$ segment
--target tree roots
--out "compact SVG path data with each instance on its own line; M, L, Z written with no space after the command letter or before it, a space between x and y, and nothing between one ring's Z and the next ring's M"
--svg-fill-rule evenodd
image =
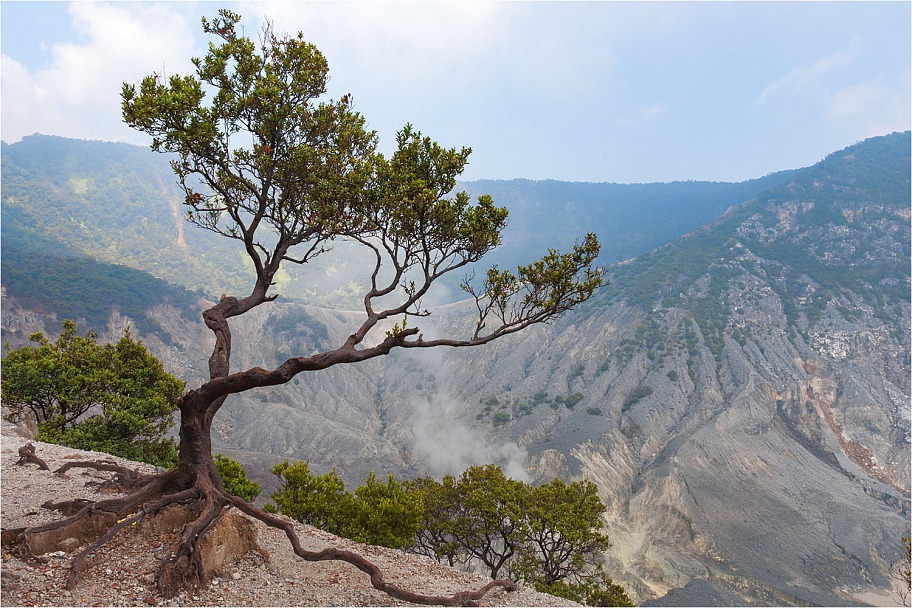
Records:
M198 468L190 472L180 468L166 473L143 475L112 462L67 462L55 472L60 475L73 468L89 468L113 473L118 484L131 490L126 496L96 501L78 500L45 503L43 507L63 512L66 517L47 524L3 531L3 544L17 547L24 557L31 558L60 548L73 539L86 546L74 555L65 588L72 590L87 568L89 559L101 548L122 532L174 505L187 505L192 513L191 520L181 528L176 549L161 558L157 576L157 587L163 597L171 598L183 589L206 586L208 582L200 545L205 534L233 507L250 517L285 533L296 555L307 561L341 561L351 564L369 576L372 586L394 598L418 604L449 606L472 606L495 587L514 592L517 584L508 580L495 580L474 591L463 591L450 596L432 596L412 592L386 581L376 565L357 553L331 547L315 552L303 548L291 521L269 514L226 492ZM31 457L36 458L32 446Z
M41 470L49 470L49 468L45 461L36 455L36 449L34 445L28 442L27 444L19 448L18 452L19 456L19 459L16 463L20 465L30 463L38 465Z

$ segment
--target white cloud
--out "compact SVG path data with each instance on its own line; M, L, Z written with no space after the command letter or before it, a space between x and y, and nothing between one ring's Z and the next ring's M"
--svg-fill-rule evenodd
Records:
M185 6L161 4L73 2L69 10L79 42L52 45L50 65L31 72L12 57L3 56L2 87L2 138L9 142L35 132L48 133L80 138L137 141L145 140L129 129L121 122L120 93L122 82L137 82L152 72L186 72L192 69L188 59L194 54L194 34L188 23Z
M796 68L780 79L768 85L758 98L757 103L762 104L772 95L782 90L792 89L801 92L816 94L826 87L822 78L837 69L851 65L859 58L861 51L861 46L858 39L853 39L847 48L820 58L809 65Z
M861 126L864 137L879 135L890 132L908 129L912 112L912 97L910 97L910 74L907 72L895 78L895 82L890 82L885 78L862 82L840 88L826 97L827 113L835 120Z
M657 119L664 115L668 112L668 106L658 101L657 103L642 105L638 107L632 117L625 117L617 120L618 124L631 125L642 125Z

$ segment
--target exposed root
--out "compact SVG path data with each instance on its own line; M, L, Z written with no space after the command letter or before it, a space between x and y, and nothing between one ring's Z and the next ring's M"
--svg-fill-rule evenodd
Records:
M3 531L3 542L17 545L25 556L33 558L56 549L65 541L80 540L88 544L74 556L66 584L68 591L75 587L86 569L90 558L119 534L176 503L189 504L191 520L181 528L176 549L161 560L157 577L158 591L166 598L174 597L180 590L207 586L207 576L200 547L203 538L232 506L254 519L274 528L284 531L296 555L308 561L341 561L351 564L368 575L374 588L396 599L418 604L448 606L473 606L494 588L516 591L516 584L508 580L494 580L477 590L460 592L450 596L432 596L412 592L386 581L378 566L357 553L331 547L316 552L303 549L292 523L267 513L228 493L205 474L189 475L178 470L156 475L143 475L112 463L71 462L58 469L57 474L78 467L114 472L135 489L131 493L121 497L96 501L76 500L45 503L44 507L61 511L68 516L53 522L31 527Z
M57 475L63 476L66 472L73 468L87 468L99 471L115 472L113 483L125 491L147 483L157 476L142 473L136 469L131 469L124 467L112 462L96 461L73 461L65 463L54 472Z
M397 599L423 605L456 606L473 606L494 588L502 588L507 591L514 591L518 588L515 582L502 579L494 580L477 590L460 592L450 596L430 596L412 592L385 581L381 571L376 565L357 553L330 547L317 552L308 551L302 547L292 523L269 514L236 497L227 497L231 504L246 514L270 526L284 531L290 542L296 555L308 561L323 561L334 560L347 562L370 576L372 587Z
M30 463L38 465L41 470L49 470L49 467L45 461L36 455L36 447L31 443L27 443L27 444L19 448L18 452L19 456L19 459L16 464L20 465Z
M86 558L102 546L115 537L118 532L127 527L134 525L144 517L144 513L141 511L129 517L120 520L104 534L81 551L74 557L65 587L68 590L72 590L75 586L81 574L85 569L86 565Z
M208 584L199 549L198 539L218 518L222 513L226 503L221 494L215 491L205 493L202 500L204 506L196 519L183 527L177 551L161 561L157 578L159 592L166 598L174 597L181 588L187 588L197 585L203 588ZM198 490L191 490L198 495Z
M86 567L86 558L112 539L123 529L134 526L140 522L147 516L151 516L167 505L187 500L191 500L197 497L197 491L190 489L170 495L155 501L150 501L142 505L136 513L120 520L103 535L80 552L74 557L70 572L67 579L66 590L72 590L78 581L79 577Z
M86 542L95 538L119 519L134 512L138 506L161 493L165 484L164 476L152 480L131 494L121 497L97 501L88 501L81 499L56 503L45 503L46 507L72 514L64 518L44 524L16 530L14 538L9 538L10 542L16 544L26 557L33 557L56 549L62 541L72 538Z
M76 514L84 508L97 502L86 499L74 499L72 500L56 502L51 501L47 501L40 506L45 509L58 511L68 516Z

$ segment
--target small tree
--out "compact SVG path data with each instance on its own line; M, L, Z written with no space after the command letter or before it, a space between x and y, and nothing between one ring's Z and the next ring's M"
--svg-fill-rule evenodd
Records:
M270 495L276 505L268 504L266 510L279 512L298 521L336 534L340 533L344 523L347 504L352 498L346 493L344 481L333 470L323 475L316 475L311 472L308 461L296 461L290 464L287 459L283 462L274 464L272 472L281 479L281 487Z
M493 465L471 466L463 472L455 486L459 503L450 529L454 538L471 557L479 560L488 570L491 577L496 579L518 551L525 535L527 522L523 516L523 509L528 496L529 487L520 481L507 478L500 467Z
M386 483L380 481L372 471L354 493L347 492L343 481L333 470L324 475L313 475L307 462L297 461L289 465L287 460L273 466L273 473L282 479L281 487L272 494L273 504L266 505L266 511L279 512L296 520L362 543L402 549L411 547L421 522L422 504L420 495L410 492L390 474Z
M218 471L224 487L225 491L248 502L253 502L260 493L261 489L259 484L251 480L240 462L232 458L219 454L214 454L214 463Z
M30 416L37 422L39 440L66 445L80 449L99 451L163 466L174 466L177 462L177 445L165 435L173 423L173 415L185 384L164 370L162 365L127 328L117 343L100 345L92 330L80 337L75 321L66 320L58 338L53 343L38 331L28 338L36 344L11 351L3 360L2 371L3 402L9 407L7 418L16 422Z
M386 483L379 480L372 471L362 485L356 488L347 513L348 517L342 535L359 542L399 549L406 549L412 546L421 522L422 504L419 495L408 493L404 485L395 480L394 476L390 474Z
M550 585L561 580L585 577L589 571L595 568L602 553L610 547L609 538L602 533L601 515L605 507L598 497L596 485L588 481L579 481L568 484L558 478L549 483L533 488L524 504L524 517L528 523L525 529L525 542L523 547L524 565L520 570L527 581Z
M202 313L216 340L209 361L209 380L180 398L179 467L126 497L101 501L92 507L126 516L152 499L157 509L192 494L199 508L197 518L182 529L177 549L163 560L158 576L159 591L170 598L181 588L206 584L197 541L229 505L297 538L290 524L225 493L211 454L211 422L229 396L257 388L285 384L299 374L383 356L395 349L480 346L538 323L548 323L590 297L605 282L603 270L594 266L600 246L592 233L566 253L550 250L542 259L512 271L491 268L479 285L468 279L462 284L478 313L464 336L425 338L418 325L405 320L429 316L421 301L439 279L478 261L500 243L508 212L483 195L473 203L465 192L452 193L471 149L446 149L406 124L397 136L397 149L389 159L377 152L377 139L348 97L324 100L328 71L325 57L300 35L279 37L267 26L258 43L238 32L239 15L223 9L213 21L203 20L203 30L217 38L203 58L194 59L195 76L145 77L139 86L125 84L121 90L125 123L151 136L153 150L173 154L172 165L184 194L188 221L238 243L255 275L249 295L226 296ZM292 356L275 368L231 369L231 319L278 298L271 290L283 265L308 263L339 239L363 246L372 259L362 321L336 348L306 356ZM400 599L417 603L456 604L479 600L492 586L443 598L413 593L386 582L375 565L358 555L344 551L310 553L293 540L295 553L306 559L342 559L370 574L372 585ZM21 533L23 542L47 526ZM512 588L512 582L496 581L491 585ZM70 525L69 519L48 526Z
M430 477L422 477L408 482L408 491L418 496L423 508L420 524L415 536L414 544L411 550L415 553L446 563L452 567L465 562L467 556L461 545L453 535L452 524L457 514L460 503L455 479L451 476L445 476L440 483Z
M537 487L506 478L499 466L488 465L468 468L458 480L446 476L441 483L426 477L410 482L408 491L419 494L424 510L421 527L416 535L412 551L453 565L478 560L495 577L502 571L508 571L511 577L544 592L591 605L631 605L625 591L606 575L601 564L602 555L611 545L602 530L601 514L605 507L598 497L596 485L586 481L566 483L559 479Z

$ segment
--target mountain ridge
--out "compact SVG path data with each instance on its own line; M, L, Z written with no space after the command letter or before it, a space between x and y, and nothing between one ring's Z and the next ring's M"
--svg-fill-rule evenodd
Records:
M371 468L404 476L427 472L439 475L483 457L539 481L556 475L586 477L598 483L614 548L607 555L612 576L642 602L702 580L749 603L835 604L883 602L889 592L884 566L896 558L909 515L909 181L909 133L870 139L832 154L679 238L611 268L612 285L559 321L469 352L400 353L345 370L330 369L288 386L230 400L216 420L216 448L240 458L268 482L268 465L281 458L309 458L318 473L336 467L355 485ZM237 366L274 365L285 353L310 351L342 341L358 313L286 302L239 320L235 333ZM204 375L206 331L161 306L150 313L170 339L143 336L169 368L191 381ZM49 317L25 310L5 294L3 339L15 341L29 323L49 329ZM462 326L464 301L435 309L432 318L417 320L427 336Z

